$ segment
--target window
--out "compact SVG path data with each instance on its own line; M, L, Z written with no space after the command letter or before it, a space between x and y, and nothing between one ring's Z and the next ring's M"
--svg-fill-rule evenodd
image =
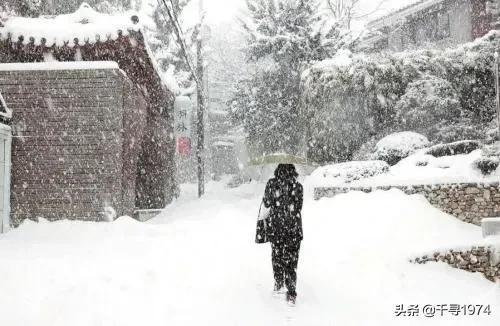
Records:
M415 22L413 21L408 21L402 26L401 30L402 34L401 38L402 44L402 48L405 49L409 48L414 44L416 43L416 29Z
M447 12L439 12L437 15L437 28L436 39L440 40L443 39L448 38L450 35L450 20L449 13Z

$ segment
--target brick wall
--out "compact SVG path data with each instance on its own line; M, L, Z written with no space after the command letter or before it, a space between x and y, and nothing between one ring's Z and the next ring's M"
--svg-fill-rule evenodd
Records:
M24 219L42 217L52 220L65 219L101 220L104 207L109 205L115 209L118 215L133 213L135 193L135 177L137 173L137 161L146 115L146 105L141 95L118 69L103 70L21 71L0 72L0 89L8 105L13 111L12 184L11 188L12 224L17 225Z
M466 222L478 225L480 225L482 218L500 216L500 193L499 182L487 184L473 183L454 184L432 185L396 186L372 187L345 187L315 188L314 195L316 200L325 197L333 197L339 194L346 193L352 191L361 191L367 193L378 190L388 190L393 188L401 190L409 195L416 194L423 194L432 205Z

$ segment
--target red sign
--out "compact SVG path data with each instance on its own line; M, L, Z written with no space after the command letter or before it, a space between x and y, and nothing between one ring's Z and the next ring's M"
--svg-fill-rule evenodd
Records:
M177 140L177 153L180 155L187 156L191 154L191 139L187 137L179 137Z

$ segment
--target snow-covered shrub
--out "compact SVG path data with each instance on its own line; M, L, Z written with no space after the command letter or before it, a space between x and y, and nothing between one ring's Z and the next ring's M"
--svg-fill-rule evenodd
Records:
M499 123L496 118L495 120L494 118L486 127L486 131L485 129L486 136L485 143L490 144L494 143L495 142L500 141L500 134Z
M461 112L459 99L457 93L452 87L451 83L441 78L430 76L426 76L425 78L419 79L409 84L404 95L399 100L395 106L396 116L398 121L406 130L421 130L423 131L439 122L448 121L453 121L459 117Z
M430 144L427 138L420 134L413 132L398 132L390 135L384 138L377 143L375 149L375 153L372 154L373 159L385 161L391 166L396 164L404 158L415 152L415 151L426 147Z
M325 183L337 184L348 183L370 177L386 173L389 171L389 165L383 161L353 161L349 162L336 164L320 167L313 172L310 177L315 182L320 184Z
M433 146L426 151L426 154L436 157L450 156L464 154L468 154L480 148L481 145L479 141L466 140L464 141L460 141L446 144L442 144Z
M488 175L495 171L496 171L500 164L500 161L498 157L482 157L478 159L474 162L474 164L475 168L479 169L483 175Z
M457 141L475 139L488 139L488 125L469 118L465 118L461 119L457 119L453 122L446 121L433 125L426 130L426 133L430 139L432 139L434 143L449 143Z
M497 170L500 165L500 159L499 161L500 153L500 143L494 143L494 144L483 147L481 157L476 160L473 164L475 168L479 169L483 175L488 175Z
M352 155L367 139L369 129L372 120L362 103L364 99L356 96L352 96L338 101L333 101L325 104L324 109L318 112L309 122L310 129L312 133L309 140L309 158L314 161L323 163L345 161L349 161L353 159ZM335 115L331 114L335 111Z
M18 4L20 13L25 16L32 17L38 17L40 14L42 10L42 4L43 6L42 0L20 0Z
M303 73L302 83L303 93L303 103L310 117L311 126L310 142L315 145L311 150L313 159L320 162L326 162L342 158L351 159L355 151L372 137L380 134L385 130L403 130L397 121L398 110L411 109L406 112L418 116L430 111L431 117L424 116L427 125L425 130L416 130L426 135L432 142L436 140L450 142L464 139L463 133L467 133L467 138L471 137L483 140L487 134L479 132L474 134L473 127L488 124L495 116L495 89L492 68L496 49L500 47L500 32L492 32L479 40L447 50L417 50L398 53L355 54L346 62L339 64L332 62L324 62L314 66ZM438 86L436 94L445 94L445 103L439 103L436 95L433 100L439 104L437 108L432 107L423 94L429 94L426 84ZM344 106L342 102L353 97L359 100L353 107ZM423 105L421 107L413 103L406 103L412 99ZM437 123L428 125L428 121L437 117ZM438 126L450 126L440 133ZM345 144L345 146L330 146L333 144ZM400 100L406 95L408 101ZM445 111L448 106L452 111ZM420 90L422 94L414 94Z

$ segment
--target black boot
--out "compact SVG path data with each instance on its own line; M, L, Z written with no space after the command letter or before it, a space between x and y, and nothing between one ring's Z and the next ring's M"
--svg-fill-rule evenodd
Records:
M291 306L295 306L296 302L296 294L293 294L287 293L287 303Z

